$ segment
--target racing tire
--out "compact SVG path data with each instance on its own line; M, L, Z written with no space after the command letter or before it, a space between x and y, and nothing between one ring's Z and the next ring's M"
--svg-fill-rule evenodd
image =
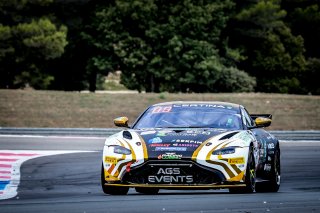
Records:
M272 168L271 173L270 180L262 182L257 183L256 186L256 191L259 192L278 192L279 188L280 188L281 172L280 154L280 150L278 147L275 151L274 159L272 165L271 170Z
M129 189L129 187L121 187L109 186L105 185L106 182L104 178L104 168L102 164L101 171L101 185L102 189L105 194L116 195L126 195L128 193Z
M253 193L255 190L256 180L255 163L253 151L253 147L251 145L249 152L247 166L245 176L245 187L239 187L229 188L229 192L232 193L236 194L249 193Z
M144 194L153 195L158 194L159 190L158 188L142 188L138 187L134 189L136 190L136 192Z

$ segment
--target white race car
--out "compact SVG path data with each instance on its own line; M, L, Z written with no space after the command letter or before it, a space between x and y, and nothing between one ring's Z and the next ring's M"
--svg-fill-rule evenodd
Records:
M115 125L127 128L107 138L104 144L101 173L102 189L107 194L126 194L131 186L138 192L148 194L156 194L161 189L215 189L228 188L231 193L239 193L263 192L267 191L277 192L280 186L280 149L278 140L262 128L271 125L272 116L268 114L250 115L242 105L220 102L168 102L153 105L147 108L132 126L128 126L128 117L121 117L114 120Z

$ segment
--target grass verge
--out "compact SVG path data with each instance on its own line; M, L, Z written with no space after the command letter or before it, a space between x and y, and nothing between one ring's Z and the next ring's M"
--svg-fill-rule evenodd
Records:
M47 91L19 90L0 90L0 127L72 127L95 128L104 128L113 127L113 118L120 116L127 116L132 123L142 111L149 105L160 102L173 101L224 101L242 104L247 108L250 113L269 113L273 114L273 124L267 129L280 130L320 130L320 96L291 95L275 94L249 93L229 93L207 94L169 94L167 93L155 94L144 93L140 94L105 94L69 92Z

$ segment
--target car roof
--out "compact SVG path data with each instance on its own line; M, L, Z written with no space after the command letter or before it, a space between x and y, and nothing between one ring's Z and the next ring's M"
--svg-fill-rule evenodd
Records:
M227 107L231 107L237 109L239 109L241 105L227 102L211 101L173 101L171 102L166 102L158 103L151 106L155 106L169 105L176 104L204 104L217 105L221 105Z

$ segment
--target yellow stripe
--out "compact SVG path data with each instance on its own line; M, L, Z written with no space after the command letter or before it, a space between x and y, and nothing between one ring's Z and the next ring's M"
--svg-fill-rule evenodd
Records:
M131 151L132 155L132 160L124 162L122 162L119 166L117 170L118 172L118 177L123 167L129 163L132 162L132 163L136 161L136 155L131 145L125 140L124 141L129 147ZM122 144L120 140L119 142L123 145L121 146L125 147L123 143Z
M236 176L232 178L228 179L228 181L239 181L243 180L244 174L245 171L240 172L237 176Z
M235 173L240 174L242 172L237 166L233 164L232 165L228 164L237 172ZM220 159L220 160L228 162L228 159Z
M240 174L242 171L235 165L231 165L231 167L235 170L237 174Z
M220 143L211 149L208 153L206 157L206 160L209 160L211 155L213 152L214 151L222 144L226 142L222 142Z
M215 135L214 137L212 137L208 139L199 146L194 152L192 156L192 160L196 161L196 159L198 155L198 154L203 147L204 146L213 138L216 137ZM218 146L221 144L217 145Z
M236 172L238 176L241 172L241 171L236 165L230 165ZM223 160L227 162L229 161L227 159L223 159L221 155L219 155L218 158L219 160ZM234 141L230 141L232 142L229 142L223 145L221 148L224 148L228 145Z
M128 141L124 140L129 147L131 151L132 155L132 160L135 160L136 159L136 155L134 150L131 145Z
M138 135L142 144L143 149L144 159L145 161L148 160L148 156L147 147L145 142L143 138L139 135Z
M231 143L232 142L226 142L228 143L222 142L220 143L211 149L208 153L206 157L206 162L211 164L218 165L224 168L225 172L226 171L230 178L234 177L235 175L226 164L219 162L210 160L210 157L213 151L214 152L221 144L226 143L221 147L223 148L227 146L227 145ZM219 155L218 158L220 157L221 159L221 155Z
M229 142L225 144L221 147L221 149L224 148L232 142ZM222 159L222 156L220 155L218 155L218 159ZM214 149L211 153L214 151L215 151ZM209 152L209 154L210 154L210 153Z
M120 164L114 175L116 177L118 177L123 166L121 166L127 162L124 162ZM123 153L122 156L118 162L122 160L125 160L126 157ZM125 147L123 142L118 139L117 139L119 143L120 143L122 147Z
M230 178L234 177L235 175L228 167L226 164L219 162L210 160L206 160L206 162L211 164L218 165L224 168L224 169L228 174Z

